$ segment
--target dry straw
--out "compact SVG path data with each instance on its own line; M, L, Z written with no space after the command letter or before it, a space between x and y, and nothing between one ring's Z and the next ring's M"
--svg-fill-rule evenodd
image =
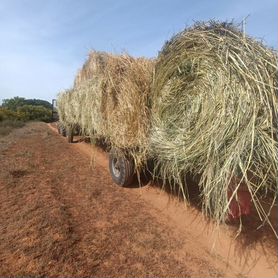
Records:
M214 22L198 23L194 26L176 35L164 45L156 64L153 91L152 126L150 141L151 154L156 163L156 171L166 181L179 185L179 190L186 199L187 193L183 178L187 172L200 177L199 185L202 197L204 211L219 222L226 220L230 200L227 195L228 187L237 180L233 186L235 190L235 197L240 184L245 184L252 196L253 201L262 220L267 216L258 199L259 194L270 192L275 199L277 192L277 85L277 54L260 43L249 37L243 37L242 33L231 24Z
M73 91L62 94L58 101L59 110L61 115L66 115L60 119L67 124L78 124L83 129L84 133L94 137L102 137L114 147L126 150L129 154L133 155L137 166L141 165L147 145L149 132L150 118L150 90L152 79L153 65L153 61L145 58L134 58L126 54L120 55L114 55L102 52L92 51L83 67L76 77Z

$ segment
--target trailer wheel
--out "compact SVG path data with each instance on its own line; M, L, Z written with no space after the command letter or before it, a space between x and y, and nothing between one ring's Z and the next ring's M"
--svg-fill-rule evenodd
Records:
M60 122L58 122L57 125L58 133L62 135L64 137L66 137L66 129L64 125Z
M73 143L73 135L74 137L73 133L73 129L72 128L68 128L66 134L68 143Z
M68 136L67 135L66 128L62 125L60 125L59 129L60 127L60 134L64 137Z
M109 155L109 168L111 176L114 182L120 186L125 187L125 186L129 186L133 181L134 177L134 163L132 159L128 159L124 154L119 154L112 150Z

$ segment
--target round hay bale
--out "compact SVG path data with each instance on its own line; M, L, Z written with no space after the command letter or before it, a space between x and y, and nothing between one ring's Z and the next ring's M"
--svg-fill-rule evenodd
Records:
M71 100L72 98L73 90L66 90L64 91L59 93L57 99L57 108L59 117L59 121L65 126L67 127L71 125L75 122L74 119L75 114L72 113L72 104Z
M244 37L242 33L230 23L211 22L198 24L176 35L166 43L159 54L155 68L155 73L153 87L152 124L150 140L150 152L156 163L156 171L166 180L173 184L178 184L183 196L187 197L184 177L187 172L200 177L199 185L202 197L204 211L220 222L225 221L229 210L229 204L232 198L228 198L227 193L235 176L238 183L233 185L235 195L242 182L246 185L259 212L264 216L258 201L258 192L262 189L277 194L277 110L278 106L277 97L277 54L272 50L248 36Z
M110 140L116 146L122 148L137 148L135 147L145 148L148 142L150 118L150 89L152 80L153 62L143 58L133 58L127 55L124 55L116 57L110 56L108 60L105 75L106 79L105 81L106 93L102 107L102 114L104 115L108 125L107 129Z
M78 87L79 86L85 81L87 81L93 78L96 73L98 74L103 73L104 69L105 68L107 59L109 55L107 53L99 51L91 51L88 56L88 58L84 64L81 70L78 72L76 77L74 81L74 88Z
M120 55L114 55L102 52L92 51L89 55L88 59L75 79L73 92L64 101L60 101L64 107L60 111L67 110L66 115L67 120L73 123L78 123L84 132L92 137L103 137L114 147L124 149L132 153L138 161L137 165L139 165L139 157L144 157L148 140L150 120L150 97L153 68L153 60L142 58L134 58L126 54Z

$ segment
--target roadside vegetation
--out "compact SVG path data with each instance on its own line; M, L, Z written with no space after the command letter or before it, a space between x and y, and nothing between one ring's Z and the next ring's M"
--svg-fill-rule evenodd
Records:
M48 102L44 100L36 99L27 99L20 97L16 97L9 99L4 99L2 104L0 107L0 136L4 136L8 134L15 128L19 128L25 125L26 121L39 121L50 122L52 119L52 105Z

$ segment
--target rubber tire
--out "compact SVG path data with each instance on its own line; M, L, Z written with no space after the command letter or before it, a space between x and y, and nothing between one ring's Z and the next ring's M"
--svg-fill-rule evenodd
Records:
M57 124L58 134L59 134L65 137L66 135L66 129L61 122L58 122Z
M118 185L122 187L125 187L130 186L134 179L134 164L133 160L127 158L126 156L117 154L113 151L112 150L109 154L109 168L111 176L114 182ZM119 175L117 176L114 172L115 165L114 167L113 165L116 158L118 161Z
M66 129L62 124L59 126L60 132L60 134L64 137L68 136L67 135Z
M67 130L67 134L65 135L67 135L67 139L68 143L73 143L73 136L74 138L73 129L72 128L68 128Z
M66 137L67 136L66 131L66 130L63 126L61 129L61 133L63 137Z

